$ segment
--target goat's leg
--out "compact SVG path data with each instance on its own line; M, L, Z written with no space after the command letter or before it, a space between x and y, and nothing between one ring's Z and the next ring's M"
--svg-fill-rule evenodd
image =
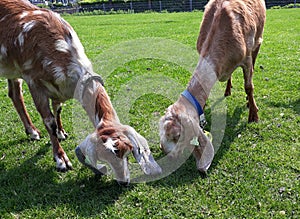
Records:
M232 82L232 78L230 77L227 82L226 90L225 91L224 96L226 97L231 95Z
M61 146L57 137L57 126L55 118L50 109L49 105L49 101L48 97L43 93L45 92L40 92L40 89L39 89L33 85L29 86L30 91L37 109L40 114L42 118L46 128L49 134L51 142L53 149L53 156L54 160L56 163L56 167L58 171L64 172L70 169L72 169L72 165L69 159Z
M247 59L246 64L247 65L243 66L244 80L244 85L245 91L247 95L248 104L249 108L249 113L248 122L258 122L258 108L254 99L254 87L252 79L253 73L253 61L251 56L248 56Z
M68 135L64 129L63 130L62 124L61 117L60 115L62 110L62 106L61 102L60 102L53 100L52 101L52 106L53 110L57 125L57 134L56 132L58 139L63 140L65 140L68 136Z
M260 43L257 48L252 52L252 63L254 69L256 59L261 45Z
M39 140L40 138L40 132L33 124L28 114L25 106L23 97L22 92L22 80L20 79L16 79L14 80L8 79L8 91L9 89L8 95L11 99L14 105L25 128L26 134L29 134L31 139L34 140Z

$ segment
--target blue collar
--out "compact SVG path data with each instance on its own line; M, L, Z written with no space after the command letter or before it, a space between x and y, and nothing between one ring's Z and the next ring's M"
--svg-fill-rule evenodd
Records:
M200 118L200 127L203 129L205 126L207 122L206 121L205 116L203 110L201 106L197 100L188 90L184 90L181 95L183 95L194 107L197 111Z

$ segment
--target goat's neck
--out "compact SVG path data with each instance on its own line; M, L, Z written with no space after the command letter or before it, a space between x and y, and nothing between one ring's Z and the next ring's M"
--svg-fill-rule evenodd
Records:
M208 98L211 90L217 80L217 78L213 65L209 62L207 58L200 58L200 60L191 79L187 88L187 89L198 101L202 108L204 108L206 101Z
M99 123L101 119L115 123L120 123L119 119L115 110L110 100L110 99L103 86L100 86L97 91L96 101L95 106L96 115L99 119L99 121L97 124Z
M119 119L116 112L113 107L109 97L104 88L100 83L98 83L95 88L87 89L84 93L84 95L81 101L81 103L83 107L87 113L90 119L93 123L94 127L98 127L97 126L101 120L104 120L109 121L113 123L119 123Z

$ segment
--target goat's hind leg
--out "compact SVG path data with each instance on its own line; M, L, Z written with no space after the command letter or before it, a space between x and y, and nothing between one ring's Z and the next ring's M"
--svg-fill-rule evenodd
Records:
M232 82L232 78L230 77L227 82L227 83L224 95L226 97L231 95Z
M258 108L254 99L254 87L252 79L253 75L253 60L251 56L248 56L247 59L245 67L244 65L243 67L244 81L244 85L245 91L247 95L248 104L249 108L249 113L248 122L258 122Z
M20 79L8 79L8 95L11 99L17 112L18 112L20 118L25 128L26 134L29 134L31 139L34 140L39 140L40 138L40 132L33 124L28 114L25 106L23 97L22 92L22 80Z
M61 102L60 102L53 100L52 101L52 106L54 115L56 120L57 126L57 134L56 132L58 139L63 140L65 140L68 136L68 135L64 129L63 130L62 124L61 117L60 115L62 110L62 106Z

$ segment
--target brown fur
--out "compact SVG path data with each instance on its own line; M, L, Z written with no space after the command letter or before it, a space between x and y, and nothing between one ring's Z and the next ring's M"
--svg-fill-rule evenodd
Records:
M206 6L203 17L197 42L197 47L200 57L197 67L188 85L187 89L198 101L203 109L211 90L216 81L228 81L224 96L230 95L232 86L231 77L234 70L238 67L242 67L244 76L244 85L247 96L249 109L249 113L248 122L258 122L258 108L256 105L253 94L254 86L252 82L253 70L255 62L261 43L266 14L265 7L265 2L262 0L210 0ZM182 151L181 147L184 148L190 146L190 138L183 143L178 143L179 136L190 132L185 130L200 130L197 137L202 148L196 146L193 153L196 159L197 167L200 171L205 172L212 161L214 154L214 150L212 145L204 134L199 125L199 116L195 108L181 95L178 100L168 108L166 114L160 119L160 131L161 145L162 149L168 153ZM190 120L190 123L186 123L185 120Z
M8 78L9 90L9 97L11 98L28 134L34 139L39 139L39 130L33 125L25 107L22 92L21 82L20 78L24 79L27 83L37 109L42 117L51 140L54 158L57 164L57 169L61 171L65 171L72 168L72 165L60 144L58 138L60 137L64 139L67 135L62 126L60 115L61 111L60 103L73 97L77 84L83 83L83 76L87 74L92 75L93 72L91 64L85 55L81 44L77 38L76 34L70 25L57 14L49 10L39 8L33 5L26 0L0 0L0 75ZM104 88L100 83L96 82L98 87L97 91L92 89L85 93L84 100L79 98L85 109L95 125L102 119L110 122L111 126L106 128L113 130L111 134L113 138L118 138L118 147L119 151L118 156L123 156L126 150L131 150L132 146L129 141L122 136L119 132L121 125L108 96ZM56 47L60 39L67 45L66 49ZM53 114L49 107L50 103L51 98L54 112Z

